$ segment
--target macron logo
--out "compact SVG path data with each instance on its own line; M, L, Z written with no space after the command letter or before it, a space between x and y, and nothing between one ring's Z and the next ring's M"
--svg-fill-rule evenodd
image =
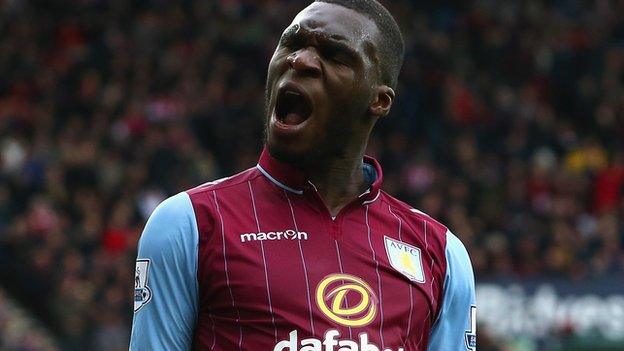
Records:
M240 235L241 242L258 241L265 241L288 240L307 240L309 235L305 232L302 232L289 229L290 230L280 231L263 232L255 233L245 233Z

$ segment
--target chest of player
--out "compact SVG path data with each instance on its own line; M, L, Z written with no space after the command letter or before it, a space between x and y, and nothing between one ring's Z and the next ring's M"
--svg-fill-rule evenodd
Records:
M352 208L333 219L301 197L287 195L272 201L257 201L253 199L247 204L223 201L218 204L217 222L199 257L201 309L211 320L205 323L221 324L220 330L231 330L218 337L221 344L230 342L232 349L255 350L383 350L390 351L423 349L437 311L443 277L435 266L437 261L427 249L427 243L383 203L376 202Z

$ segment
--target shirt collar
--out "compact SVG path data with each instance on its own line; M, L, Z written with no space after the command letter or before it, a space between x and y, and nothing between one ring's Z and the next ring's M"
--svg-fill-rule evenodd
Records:
M302 195L306 189L314 189L312 183L308 181L306 174L300 169L288 164L279 161L272 157L265 146L260 156L257 167L261 173L276 185L290 192ZM358 197L366 203L370 203L378 197L383 179L383 175L381 167L377 160L372 157L365 155L363 160L364 164L365 179L371 179L372 183L366 191Z

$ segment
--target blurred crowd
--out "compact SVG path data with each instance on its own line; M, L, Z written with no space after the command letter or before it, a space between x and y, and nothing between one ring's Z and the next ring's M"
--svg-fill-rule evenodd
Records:
M167 196L254 165L262 145L265 70L282 30L307 1L276 1L230 0L208 1L120 0L42 1L15 0L0 2L0 283L58 336L63 350L127 350L132 311L133 273L137 239L152 209ZM369 145L369 153L378 157L385 171L384 189L443 222L462 239L470 252L478 280L502 277L557 277L575 280L624 271L624 15L624 0L511 1L503 0L414 2L383 0L396 15L408 45L394 112L379 123ZM27 346L8 350L36 350Z
M14 350L23 351L54 351L58 350L52 337L34 320L28 314L6 295L4 291L0 288L0 350L6 350L10 351Z

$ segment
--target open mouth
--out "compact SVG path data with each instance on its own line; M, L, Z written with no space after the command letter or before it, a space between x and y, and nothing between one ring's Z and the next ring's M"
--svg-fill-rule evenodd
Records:
M306 96L302 93L294 89L288 88L284 88L279 91L277 98L275 110L276 119L284 125L293 126L298 125L306 121L311 115L312 111L312 107Z

